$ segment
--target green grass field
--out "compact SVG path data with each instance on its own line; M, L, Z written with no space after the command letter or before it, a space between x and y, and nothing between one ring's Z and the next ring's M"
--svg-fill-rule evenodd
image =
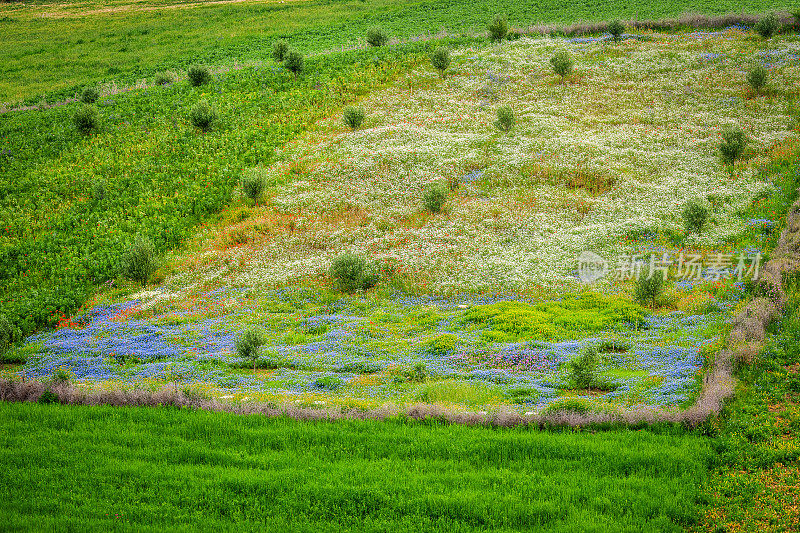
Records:
M0 404L0 496L3 502L3 529L20 530L146 531L181 528L185 530L290 531L642 531L680 531L695 520L699 490L711 457L706 440L666 427L662 433L637 430L544 432L398 422L308 422L160 408L115 408Z
M567 23L582 20L605 20L615 18L651 19L678 15L687 11L717 14L742 11L759 12L786 6L778 0L721 0L654 2L549 0L535 3L498 0L477 3L464 0L311 0L223 2L207 1L195 2L115 0L108 2L0 4L0 27L5 43L0 52L0 102L37 102L46 94L51 101L74 95L77 88L88 83L111 82L129 84L163 70L184 68L195 61L217 66L230 66L237 62L263 61L269 57L272 40L286 36L299 50L310 54L362 44L366 29L378 23L394 37L404 39L428 33L449 32L484 32L487 21L497 13L507 13L512 24L523 27L538 22Z

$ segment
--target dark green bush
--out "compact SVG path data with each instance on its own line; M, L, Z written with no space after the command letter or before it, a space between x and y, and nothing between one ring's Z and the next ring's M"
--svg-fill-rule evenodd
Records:
M157 268L157 259L155 246L151 241L142 237L138 237L128 248L121 258L119 265L119 272L124 277L143 284L147 282Z
M683 207L682 216L687 232L693 232L697 233L701 232L709 217L709 209L703 202L696 200L691 200Z
M489 37L492 42L502 41L506 36L508 32L508 25L506 16L497 14L488 25Z
M720 152L723 162L730 165L734 163L736 159L741 157L748 142L748 139L744 131L739 126L728 126L722 132L722 142L720 146Z
M449 49L442 47L437 47L430 56L432 66L438 70L441 77L445 77L447 68L449 67L451 59Z
M82 104L73 116L73 122L77 130L83 134L88 134L98 129L99 121L99 115L97 110L94 106L87 104Z
M237 339L235 345L237 356L246 361L250 361L253 365L253 369L255 370L261 348L265 343L263 334L257 328L251 328L244 331Z
M516 121L512 108L509 106L502 106L497 109L497 119L494 124L496 128L502 131L508 132L514 126Z
M638 303L644 306L655 307L657 304L664 290L664 284L663 273L657 272L652 273L648 272L642 272L635 281L634 290L634 300Z
M374 286L378 282L378 277L374 265L369 264L365 259L355 254L348 253L336 257L333 261L328 274L334 279L338 287L341 291L350 293L359 290L366 290Z
M425 364L420 362L415 364L412 368L403 370L399 375L395 376L393 381L397 383L422 383L426 381L429 375L429 373Z
M423 193L423 202L425 209L433 213L439 213L441 210L447 198L449 187L440 182L435 182L426 187Z
M766 68L762 65L757 65L748 72L747 79L748 83L753 90L755 94L760 94L767 82L768 72Z
M284 39L279 39L273 43L272 57L275 61L279 62L283 61L289 49L289 43Z
M284 63L286 69L293 73L295 78L304 71L304 57L298 50L291 49L286 52Z
M72 375L67 371L62 368L58 368L52 375L50 379L52 383L62 384L67 383L71 381Z
M759 19L759 21L755 24L754 28L759 35L766 39L770 39L780 28L780 22L777 16L774 12L771 12Z
M259 201L266 187L265 181L261 175L254 172L244 176L242 180L242 190L246 197L255 202Z
M96 102L99 97L99 93L96 88L90 87L86 87L81 94L80 101L87 104L91 104Z
M58 395L53 392L48 388L42 394L38 399L37 403L42 404L52 404L59 403L59 399Z
M199 65L190 66L187 72L188 79L191 85L197 87L206 84L211 81L211 76L209 71L207 67Z
M573 70L573 59L568 51L559 51L551 57L550 61L552 69L555 73L563 78L570 74Z
M197 128L203 131L207 131L210 130L217 118L217 113L207 102L201 101L196 104L191 111L189 117L192 124Z
M625 30L625 24L620 20L615 20L608 24L607 30L612 37L615 42L620 42L621 37Z
M353 130L355 130L359 128L363 122L365 117L365 112L363 108L358 107L349 106L344 110L343 117L343 122Z
M366 40L369 45L373 47L378 47L383 46L387 44L389 39L387 34L382 28L375 26L368 28L366 35Z

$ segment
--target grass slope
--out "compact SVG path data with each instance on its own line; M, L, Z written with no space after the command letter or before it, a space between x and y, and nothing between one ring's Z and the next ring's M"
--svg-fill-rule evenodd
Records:
M170 409L85 407L0 403L0 496L4 502L4 526L12 529L163 530L181 524L185 530L252 530L465 531L489 529L495 531L678 531L695 521L698 491L710 454L704 440L665 428L663 435L647 431L585 432L558 433L390 422L305 423L289 420Z
M70 96L83 84L114 80L130 83L164 69L182 68L195 61L231 65L238 61L258 61L269 57L272 40L285 36L305 54L361 44L367 27L378 24L384 26L394 37L407 38L425 33L483 31L488 20L497 13L508 13L511 24L523 26L539 22L567 23L576 21L635 17L645 19L673 16L689 11L717 14L733 11L758 12L785 7L785 3L773 0L722 0L655 2L612 0L521 2L498 0L477 3L464 0L354 0L207 2L182 2L158 0L93 2L55 4L51 3L0 4L0 27L5 43L0 53L0 102L36 101L47 92L51 101Z

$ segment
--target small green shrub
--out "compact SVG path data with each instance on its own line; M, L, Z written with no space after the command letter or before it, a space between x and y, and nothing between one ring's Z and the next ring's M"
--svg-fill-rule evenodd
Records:
M378 280L376 269L363 258L355 254L343 254L336 257L333 261L328 274L334 279L339 289L344 292L350 293L360 290L366 290L374 286Z
M286 69L292 73L295 78L304 71L304 57L298 50L291 49L286 52L284 63Z
M283 61L289 49L289 43L284 39L279 39L273 43L272 56L275 61L279 62Z
M73 123L78 131L83 134L88 134L98 129L99 121L99 115L97 110L94 106L87 104L82 104L73 116Z
M426 187L423 193L423 202L425 209L432 213L440 213L447 198L449 187L440 182L435 182Z
M209 131L217 119L217 113L207 102L201 101L196 104L191 111L189 117L192 124L197 128L203 131Z
M437 47L430 56L432 66L439 71L441 77L444 78L446 74L446 71L450 64L450 50L444 47Z
M345 108L343 115L343 119L344 123L354 131L360 127L363 122L365 118L365 112L363 108L351 106Z
M96 88L88 87L83 90L80 97L80 101L87 104L91 104L96 102L99 97L99 93Z
M766 68L761 65L757 65L747 73L747 82L753 90L754 94L760 94L767 82L768 72Z
M120 274L124 277L140 283L145 284L157 268L156 250L154 244L149 240L138 236L128 248L121 258L119 266Z
M164 71L156 74L154 79L155 85L167 85L173 83L175 80L175 76L170 72Z
M619 42L621 39L621 37L625 30L625 26L623 22L617 19L608 24L607 30L612 37L615 42Z
M497 119L494 124L496 128L502 131L507 132L512 129L516 122L513 110L510 106L502 106L497 109Z
M319 389L331 391L335 391L339 389L344 385L344 381L340 378L333 376L325 376L315 380L313 384L314 387Z
M260 330L253 328L249 328L242 333L236 341L235 346L238 357L245 361L250 361L253 366L253 370L255 370L261 348L265 343L264 337Z
M518 40L522 37L522 33L521 33L517 31L509 31L506 37L506 39L510 41L514 41Z
M266 183L264 179L260 174L254 172L245 175L242 179L242 191L246 197L256 203L259 201L266 187Z
M488 25L489 37L492 42L502 41L506 36L508 32L508 25L506 16L497 14Z
M189 67L187 74L189 82L192 86L197 87L204 85L210 82L211 76L207 67L199 65L194 65Z
M38 399L37 403L42 404L52 404L59 403L59 399L58 395L53 392L48 388L42 394Z
M599 359L599 351L597 346L590 345L585 347L580 355L568 363L570 380L571 386L577 389L596 389L606 391L614 390L619 387L600 376L598 371Z
M572 57L568 51L562 50L553 55L550 60L551 66L554 72L562 78L562 80L573 71L573 67L574 65Z
M373 47L378 47L383 46L387 44L389 39L387 34L382 28L375 26L368 28L366 35L366 40L369 45Z
M771 12L761 18L754 26L755 31L765 39L769 39L776 33L777 33L780 27L780 22L777 16L774 12Z
M724 129L722 133L722 142L720 146L720 153L725 164L732 165L736 159L741 157L748 142L748 139L745 133L740 127L729 126Z
M657 304L664 290L664 281L663 273L657 272L652 273L648 272L643 272L635 279L634 292L634 300L638 303L644 306L655 307Z
M691 200L686 203L682 212L682 216L687 232L693 232L697 233L701 232L708 220L709 216L709 208L702 202L698 200Z
M456 404L472 406L479 406L489 404L493 398L493 393L496 389L488 387L483 384L466 381L458 381L449 380L424 384L417 393L416 399L423 402L435 404Z

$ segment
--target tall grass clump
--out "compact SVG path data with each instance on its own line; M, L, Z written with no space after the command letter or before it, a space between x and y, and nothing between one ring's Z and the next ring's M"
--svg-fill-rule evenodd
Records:
M150 240L143 237L138 237L129 246L122 256L119 263L119 272L124 277L140 283L145 284L158 267L155 245Z
M641 305L651 307L655 307L658 303L664 290L664 275L660 272L643 272L635 279L634 292L634 300Z
M441 77L444 78L446 74L446 71L451 62L449 49L442 47L437 47L430 57L432 66L439 71Z
M284 39L279 39L273 43L272 56L275 61L279 62L283 61L289 49L289 43Z
M497 14L488 25L487 28L489 32L489 37L492 42L502 41L506 36L508 32L508 25L506 16Z
M329 270L329 274L335 281L338 288L343 292L351 293L360 290L366 290L374 286L378 280L377 274L373 265L369 264L364 258L355 254L348 253L337 256L333 261Z
M73 123L78 131L83 134L88 134L98 129L99 121L99 115L97 109L93 106L89 104L82 104L73 116Z
M99 93L96 88L92 87L88 87L83 90L80 97L80 101L87 104L92 104L96 102L99 97Z
M176 80L174 76L171 72L163 71L156 74L154 79L155 85L167 85L172 83Z
M266 183L263 177L259 174L254 172L246 175L242 178L242 191L246 197L256 203L260 200L266 187Z
M192 86L197 87L204 85L210 82L211 76L207 67L200 65L194 65L189 67L187 74L189 82Z
M363 108L351 106L348 106L343 113L343 119L344 123L354 131L359 128L362 124L365 118L365 112Z
M755 24L754 29L759 35L765 39L770 39L773 35L777 33L780 28L780 22L777 16L773 11L764 16Z
M191 111L189 117L192 124L197 128L203 131L209 131L217 119L217 113L207 102L201 101L196 104Z
M292 73L296 79L304 70L304 57L298 50L291 49L286 52L284 63L286 69Z
M497 119L494 124L496 128L502 131L507 132L512 129L516 122L513 110L510 106L502 106L497 109Z
M625 30L625 25L621 20L617 19L608 24L607 30L612 37L615 42L619 42L621 39L621 37Z
M237 339L235 345L237 356L242 359L253 364L253 370L255 371L261 348L265 343L264 337L260 330L255 328L251 328L244 331Z
M432 213L440 213L446 200L448 193L448 188L444 183L438 182L428 184L423 193L423 204L426 210Z
M747 73L747 82L756 95L760 94L766 85L768 77L768 70L762 65L757 65Z
M572 73L574 66L573 60L570 53L566 50L562 50L553 55L550 60L551 66L554 72L561 77L562 81L568 75Z
M366 40L369 45L373 47L379 47L383 46L387 44L389 39L385 31L381 28L377 26L373 26L368 29L366 35Z
M682 212L682 216L687 232L692 232L697 233L701 232L708 220L709 216L709 209L704 203L698 200L691 200L686 203Z
M748 142L747 136L740 126L728 126L721 133L722 141L719 148L722 159L725 164L732 165L736 159L741 157Z

